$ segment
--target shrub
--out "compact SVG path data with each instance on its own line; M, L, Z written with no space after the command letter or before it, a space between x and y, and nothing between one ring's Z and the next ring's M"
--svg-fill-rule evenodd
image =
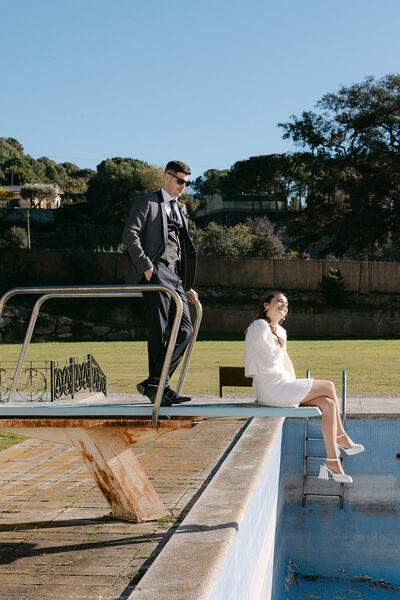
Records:
M345 305L349 293L347 289L347 285L343 278L341 270L330 267L327 275L323 277L320 286L324 293L326 302L328 306L339 307Z
M253 240L252 247L250 253L251 256L269 258L282 258L285 254L285 248L282 242L275 234L271 233L261 233L253 236Z
M7 231L5 237L2 241L2 247L15 248L28 248L28 236L25 228L14 226Z

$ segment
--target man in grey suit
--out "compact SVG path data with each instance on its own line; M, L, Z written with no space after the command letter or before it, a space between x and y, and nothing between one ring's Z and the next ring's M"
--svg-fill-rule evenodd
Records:
M188 218L185 206L178 202L178 198L189 185L190 167L181 161L170 161L165 167L163 187L159 191L140 195L135 199L123 233L123 240L129 252L132 261L127 275L126 284L162 284L178 292L183 304L183 313L172 358L168 375L169 379L177 367L192 336L193 330L187 302L197 300L197 293L192 289L196 272L196 252L188 231ZM170 295L163 292L145 292L143 296L149 333L148 340L149 377L137 385L138 391L154 402L159 383L167 347L166 332L168 325L172 323L175 313L175 304ZM188 401L191 397L179 395L169 387L167 379L167 384L163 391L162 406Z

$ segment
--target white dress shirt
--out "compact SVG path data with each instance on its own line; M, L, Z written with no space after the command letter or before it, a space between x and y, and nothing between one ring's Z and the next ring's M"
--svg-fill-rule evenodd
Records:
M171 204L170 204L172 200L177 200L177 198L173 198L162 186L161 191L165 205L166 213L168 217L170 217L171 209Z

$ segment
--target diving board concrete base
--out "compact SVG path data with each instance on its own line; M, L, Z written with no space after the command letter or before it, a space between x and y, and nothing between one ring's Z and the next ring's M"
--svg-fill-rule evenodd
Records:
M158 429L152 428L151 418L122 419L42 418L0 418L0 431L17 434L61 444L71 445L75 447L108 503L113 514L120 519L136 522L150 521L164 517L169 514L163 503L140 465L130 446L140 439L151 439L175 429L185 427L192 427L192 419L177 419L162 421Z
M116 517L137 522L152 520L167 516L167 511L151 483L144 472L122 433L116 429L107 427L96 429L71 428L67 433L94 478Z

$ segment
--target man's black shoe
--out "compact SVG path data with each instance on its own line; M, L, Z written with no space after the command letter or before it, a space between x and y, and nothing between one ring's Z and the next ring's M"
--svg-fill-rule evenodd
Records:
M187 402L191 401L192 398L188 396L184 396L179 394L172 389L167 385L164 390L164 398L165 396L170 400L172 404L175 404Z
M145 380L137 384L137 388L138 392L142 395L146 395L145 391L146 389L147 384L147 380Z
M154 404L156 397L158 386L152 385L147 384L147 381L137 384L137 389L139 392L141 394L148 397L150 401ZM168 396L164 392L161 402L161 406L171 406L172 402Z

